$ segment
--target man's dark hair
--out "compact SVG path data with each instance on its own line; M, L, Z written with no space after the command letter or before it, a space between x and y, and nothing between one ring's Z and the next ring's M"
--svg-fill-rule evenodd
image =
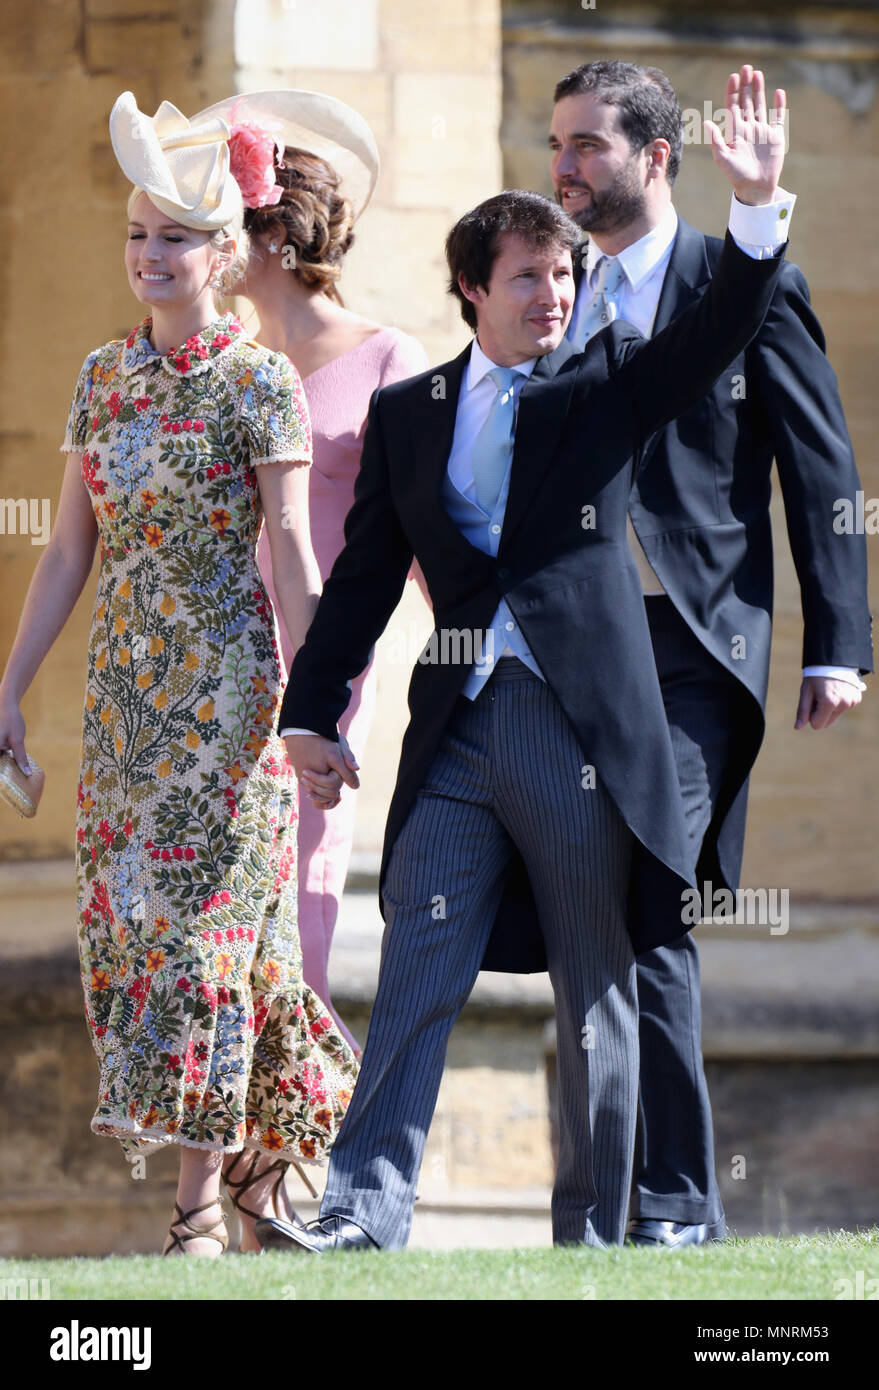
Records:
M467 284L487 290L493 265L500 252L500 237L511 234L519 236L529 247L567 249L573 253L583 242L583 232L557 204L540 195L520 190L507 190L485 201L459 219L447 236L445 248L450 277L447 290L459 300L462 316L472 330L476 332L477 320L474 304L462 293L457 277L462 274Z
M634 154L656 138L666 139L671 147L666 171L668 182L673 184L680 167L682 144L682 113L673 88L666 75L659 68L642 66L620 60L590 62L574 69L556 85L554 96L556 102L565 97L595 93L603 103L617 107L621 127Z

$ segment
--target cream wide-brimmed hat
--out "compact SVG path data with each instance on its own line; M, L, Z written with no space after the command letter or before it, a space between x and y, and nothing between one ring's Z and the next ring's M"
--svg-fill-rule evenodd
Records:
M257 128L277 140L280 145L302 149L323 159L330 164L340 178L339 193L351 203L354 220L362 213L372 194L380 168L378 148L369 124L354 109L339 99L317 92L295 89L278 89L240 94L216 103L193 116L192 123L199 125L219 118L234 129L238 125Z
M111 142L120 167L133 185L144 192L159 210L183 225L204 231L219 230L243 214L241 191L230 172L229 124L218 116L187 119L173 104L164 100L152 118L139 110L132 92L126 91L116 100L109 117Z

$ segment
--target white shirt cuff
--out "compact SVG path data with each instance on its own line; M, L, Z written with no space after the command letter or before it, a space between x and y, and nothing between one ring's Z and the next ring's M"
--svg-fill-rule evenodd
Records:
M851 668L846 668L818 665L803 668L803 678L810 677L817 677L835 679L853 684L861 691L865 691L867 687L860 677L857 671Z
M755 259L769 259L786 242L796 197L779 187L772 203L754 206L742 204L732 192L729 219L729 230L740 249Z
M309 735L319 737L314 731L307 729L292 727L285 727L280 732L279 737L284 738L289 736L302 735Z

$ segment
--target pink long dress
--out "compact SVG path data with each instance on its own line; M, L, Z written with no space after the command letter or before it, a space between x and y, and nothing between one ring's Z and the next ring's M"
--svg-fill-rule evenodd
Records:
M374 389L425 371L428 364L424 349L415 339L393 328L383 328L355 347L302 379L312 425L314 453L309 492L311 539L323 582L344 544L343 523L353 500L354 484L359 468L369 402ZM353 1046L358 1046L332 1005L328 979L328 959L351 853L357 792L344 786L340 804L329 811L318 811L306 796L300 799L298 841L299 868L298 915L305 981L320 996ZM352 684L352 698L338 725L358 759L362 759L375 705L375 670L372 662ZM258 563L276 612L278 608L272 580L270 550L264 529L257 550ZM284 660L289 670L291 645L278 612Z

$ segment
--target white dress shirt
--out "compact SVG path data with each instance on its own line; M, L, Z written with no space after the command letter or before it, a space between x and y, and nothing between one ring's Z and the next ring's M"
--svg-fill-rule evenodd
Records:
M458 490L472 502L478 506L472 464L472 451L477 436L485 423L498 390L487 374L497 366L483 351L477 337L474 337L470 357L463 375L459 394L453 438L447 466L450 480ZM537 361L535 357L511 367L518 375L513 384L515 414L517 419L519 396L526 380L531 376Z
M498 552L508 498L513 450L491 515L484 511L477 500L472 457L476 439L486 421L497 394L497 388L487 373L497 366L485 353L476 337L460 386L453 438L447 466L446 488L453 491L449 505L455 508L455 519L470 542L495 557ZM485 634L480 636L480 647L462 690L464 697L475 699L493 672L494 661L508 655L517 656L540 680L544 678L509 605L502 599L491 621L492 636L499 634L501 645L494 641L488 652ZM519 397L537 362L535 357L511 367L516 374L513 381L514 417L517 421ZM466 501L456 507L454 491Z
M644 236L619 252L616 258L624 272L624 278L615 298L618 307L617 318L633 325L645 337L651 337L663 283L678 225L678 216L670 204L661 221ZM588 243L583 274L566 335L578 346L582 335L577 328L594 299L593 281L596 265L603 254L592 238Z

